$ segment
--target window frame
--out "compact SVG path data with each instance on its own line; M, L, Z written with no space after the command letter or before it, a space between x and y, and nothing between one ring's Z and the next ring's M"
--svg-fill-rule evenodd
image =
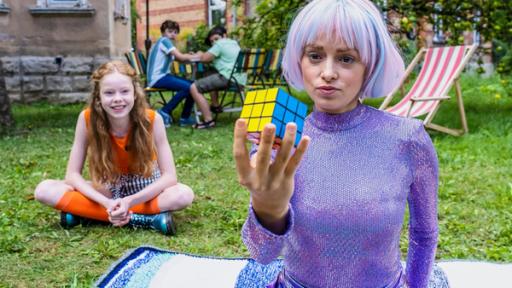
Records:
M40 15L47 14L45 15L70 14L74 14L91 15L95 14L95 9L91 5L89 0L36 0L36 7L30 7L29 12L34 15Z
M208 27L211 27L215 25L217 25L213 23L213 12L216 11L223 11L223 15L225 16L220 19L224 19L224 23L221 21L220 25L226 25L226 21L227 5L228 0L218 0L225 3L224 9L220 9L215 7L216 8L212 9L212 1L215 1L213 0L208 0L207 2L207 6L208 14L207 12L208 22Z
M78 7L82 6L84 1L78 0L47 0L47 7Z
M90 2L89 0L37 0L36 3L36 7L41 8L46 8L51 9L58 8L76 8L74 9L80 8L82 9L91 7Z
M0 14L9 13L10 11L10 10L9 6L5 3L4 2L3 0L0 0Z
M130 16L130 2L127 0L115 0L114 3L114 20L120 20L123 24L127 24Z

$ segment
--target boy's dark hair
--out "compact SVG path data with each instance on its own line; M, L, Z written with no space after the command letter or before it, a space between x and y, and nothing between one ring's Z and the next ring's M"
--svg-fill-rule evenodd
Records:
M222 38L226 33L227 35L227 30L222 26L214 26L209 32L205 40L205 44L209 46L211 46L211 44L210 37L214 35L220 35Z
M180 27L178 23L174 21L170 20L165 20L161 25L160 30L162 34L167 30L165 29L176 30L178 34L180 31Z

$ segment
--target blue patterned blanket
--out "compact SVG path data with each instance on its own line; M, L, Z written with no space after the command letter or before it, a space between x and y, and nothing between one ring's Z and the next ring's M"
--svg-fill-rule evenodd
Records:
M281 260L276 260L267 265L260 264L251 259L243 258L224 258L204 257L195 255L179 253L147 246L141 246L129 252L118 261L112 265L108 272L97 281L97 287L179 287L232 287L257 288L264 287L274 279L282 268L283 264Z
M282 260L276 260L267 265L262 265L249 258L229 258L207 257L180 253L148 246L141 246L126 253L122 258L112 265L108 271L96 283L96 287L131 287L135 288L148 287L180 287L259 288L264 287L273 280L281 270L283 266ZM462 260L440 261L435 265L429 281L429 288L465 288L482 287L505 288L511 287L512 263L494 263Z

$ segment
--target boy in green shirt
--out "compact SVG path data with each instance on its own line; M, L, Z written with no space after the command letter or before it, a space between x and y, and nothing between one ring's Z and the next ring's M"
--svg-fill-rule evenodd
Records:
M211 62L217 72L208 76L197 80L191 85L190 90L191 94L203 115L204 122L195 124L194 128L200 129L211 128L215 126L215 122L213 119L212 112L222 112L222 107L219 106L217 91L225 89L229 86L229 79L239 53L240 47L236 41L227 37L226 28L218 26L211 29L208 34L206 41L208 45L213 45L207 52L198 52L194 55L202 62ZM245 85L247 78L245 74L235 74L234 77L238 85ZM210 92L212 104L209 108L208 102L202 93Z

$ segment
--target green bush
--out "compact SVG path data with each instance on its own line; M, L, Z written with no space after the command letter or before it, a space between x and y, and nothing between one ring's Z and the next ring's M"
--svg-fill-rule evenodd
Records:
M208 34L209 30L209 29L206 25L202 24L200 24L200 25L196 27L194 35L188 35L186 42L186 47L187 51L205 51L209 49L210 48L205 42L205 40Z
M493 62L495 65L497 72L501 74L512 75L512 44L496 39L493 42L492 52Z

